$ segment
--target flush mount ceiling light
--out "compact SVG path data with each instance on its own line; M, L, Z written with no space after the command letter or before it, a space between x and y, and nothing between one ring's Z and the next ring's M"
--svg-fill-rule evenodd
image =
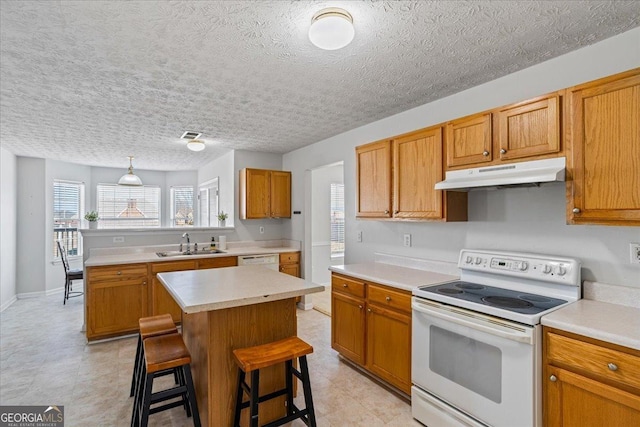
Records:
M132 156L128 156L130 163L130 165L128 169L128 173L122 176L118 181L118 185L133 186L141 186L143 185L141 180L138 176L134 175L133 170L132 161L134 157Z
M316 46L322 49L329 50L336 50L345 47L353 40L355 32L353 25L353 18L346 10L339 8L326 8L318 12L312 17L311 24L309 31L309 40Z
M187 142L187 148L192 151L198 152L204 150L205 148L205 143L203 140L195 139L194 139Z

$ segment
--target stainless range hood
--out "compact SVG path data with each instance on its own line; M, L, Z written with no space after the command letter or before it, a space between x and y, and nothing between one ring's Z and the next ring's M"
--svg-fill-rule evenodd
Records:
M491 187L497 188L511 186L523 186L565 180L565 173L566 159L562 157L549 159L523 162L452 171L446 172L445 180L435 184L435 190L463 191Z

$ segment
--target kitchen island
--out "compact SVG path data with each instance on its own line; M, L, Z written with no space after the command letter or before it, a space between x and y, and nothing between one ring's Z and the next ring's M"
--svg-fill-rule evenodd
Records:
M234 349L257 345L297 335L296 297L324 290L324 286L315 285L310 282L259 266L244 266L212 269L159 273L158 278L182 309L182 335L192 357L191 369L193 373L200 416L204 424L211 426L232 426L237 376L237 368L232 353ZM284 387L284 365L261 370L260 383L260 395L265 394ZM260 405L260 425L284 415L286 410L283 396ZM247 418L246 410L242 417Z

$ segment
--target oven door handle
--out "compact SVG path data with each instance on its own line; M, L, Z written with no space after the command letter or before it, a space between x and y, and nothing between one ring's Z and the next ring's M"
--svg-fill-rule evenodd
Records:
M529 335L525 329L520 330L510 330L511 326L496 319L491 321L496 323L495 325L487 324L480 319L467 319L461 318L466 314L453 312L451 314L444 312L440 309L434 309L426 306L418 302L414 301L411 307L416 311L453 323L464 326L499 337L532 345L534 339L531 333Z

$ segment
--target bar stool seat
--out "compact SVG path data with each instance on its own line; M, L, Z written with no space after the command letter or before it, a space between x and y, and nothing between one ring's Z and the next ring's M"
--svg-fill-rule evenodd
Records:
M177 333L178 331L174 322L170 314L161 314L163 315L158 315L139 319L139 333L131 385L130 392L130 397L134 395L135 390L135 386L140 376L143 360L144 360L143 343L144 339L155 336Z
M144 361L141 375L136 387L131 425L135 427L141 426L146 427L148 423L149 415L179 406L184 406L187 410L187 416L193 416L194 427L201 427L194 386L190 368L191 356L179 333L174 333L149 337L143 340ZM179 384L175 387L153 393L153 379L168 372L177 372L180 379ZM180 396L180 400L174 401L161 406L151 407L152 404L175 398Z
M250 406L250 427L258 427L258 413L259 403L281 396L286 394L287 415L266 425L265 427L276 427L300 418L307 426L316 427L316 422L314 410L306 355L313 352L313 347L297 337L290 337L285 339L257 346L233 350L233 353L238 367L238 384L233 427L239 427L241 410ZM280 363L285 363L286 385L284 389L278 390L263 396L259 396L259 370ZM302 381L306 408L301 410L293 404L293 375ZM293 367L293 361L296 357L300 363L300 372ZM251 374L251 388L245 381L247 372ZM244 392L248 394L249 402L243 402Z

